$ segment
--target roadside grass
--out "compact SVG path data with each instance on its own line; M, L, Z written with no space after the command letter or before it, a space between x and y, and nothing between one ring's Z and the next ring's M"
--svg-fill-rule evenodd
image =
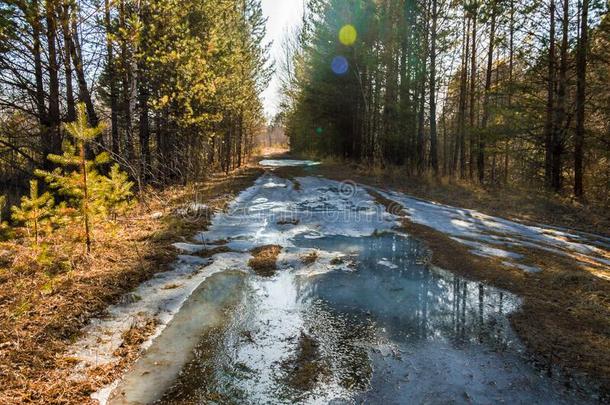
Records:
M184 215L180 209L193 202L205 203L210 210L223 210L236 193L248 186L263 172L255 167L247 167L228 175L214 175L202 182L182 187L171 187L158 193L148 189L136 207L125 217L114 223L98 225L91 255L84 255L78 227L73 227L62 233L55 233L36 248L23 238L0 244L0 403L20 404L75 403L84 404L92 402L88 395L111 380L135 358L140 346L136 343L148 336L154 328L149 325L136 325L127 337L121 350L122 360L119 364L99 368L78 381L72 378L74 362L63 355L71 343L77 339L80 331L91 318L101 316L109 305L117 303L124 294L158 273L169 269L177 254L171 243L189 240L197 232L205 229L209 224L210 215Z
M314 263L318 260L319 256L318 252L317 251L313 251L303 256L300 258L303 264L306 266L310 265Z

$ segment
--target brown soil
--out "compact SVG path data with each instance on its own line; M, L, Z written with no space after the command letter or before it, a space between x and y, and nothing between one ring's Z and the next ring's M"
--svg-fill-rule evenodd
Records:
M297 219L282 219L284 220L280 220L276 223L279 225L298 225L300 221Z
M277 267L277 258L281 251L281 246L275 245L267 245L256 248L251 251L253 258L249 260L248 264L255 272L255 273L264 277L271 277L276 273Z
M57 232L39 248L33 248L26 240L0 244L1 256L10 258L0 270L0 404L75 404L93 403L89 396L93 391L110 382L134 359L141 341L152 331L151 325L137 325L128 333L120 354L124 356L120 363L91 370L81 382L72 379L74 360L63 355L90 318L102 316L108 306L118 302L123 295L158 272L165 271L177 255L172 243L182 240L187 241L197 232L205 229L209 222L206 215L175 215L175 208L192 201L204 202L213 209L223 209L236 193L248 186L263 172L259 168L249 167L227 175L212 176L203 183L193 184L187 187L173 187L160 192L147 191L140 203L131 213L116 224L96 224L92 255L82 255L82 244L73 237L79 234L79 229L71 229L61 233Z
M198 256L204 258L208 258L220 253L227 253L232 251L229 247L225 246L219 246L209 249L207 249L194 253L195 256Z

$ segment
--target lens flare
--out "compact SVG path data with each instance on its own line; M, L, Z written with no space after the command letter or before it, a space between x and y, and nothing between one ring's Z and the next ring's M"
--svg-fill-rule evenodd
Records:
M338 56L334 57L331 64L331 68L334 73L338 75L342 75L346 73L349 67L349 64L347 60L344 56Z
M354 44L357 38L357 32L354 26L350 24L347 24L342 27L339 32L339 38L340 42L344 45L349 46Z
M319 135L321 135L323 132L323 128L321 127L317 127L316 129L316 133Z

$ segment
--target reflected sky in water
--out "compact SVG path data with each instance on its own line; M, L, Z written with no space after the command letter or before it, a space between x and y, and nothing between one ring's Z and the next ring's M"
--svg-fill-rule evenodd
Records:
M216 346L213 361L208 357L197 359L203 363L196 370L206 369L206 376L183 375L164 403L187 399L193 403L208 403L210 395L219 395L223 403L266 404L302 403L306 404L349 403L493 403L501 400L519 403L572 403L576 400L556 382L545 377L522 358L520 344L510 327L507 315L518 308L518 299L511 294L429 267L426 263L429 254L421 243L399 233L388 232L364 237L333 236L315 239L297 237L288 253L319 252L341 252L343 262L350 265L324 272L303 272L302 267L315 268L319 263L306 266L287 261L283 269L273 278L250 277L245 298L235 311L221 338L214 343L207 341L201 344ZM286 385L287 369L281 365L294 356L300 333L305 333L317 341L325 372L312 390L300 391Z

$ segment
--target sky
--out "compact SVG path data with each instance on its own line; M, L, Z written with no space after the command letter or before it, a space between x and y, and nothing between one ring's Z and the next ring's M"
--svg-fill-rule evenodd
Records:
M270 52L272 61L280 58L281 54L282 43L287 31L300 23L303 11L303 0L262 0L262 6L264 15L268 18L267 23L266 42L272 42L272 47ZM272 118L278 110L279 102L279 90L280 84L276 73L271 80L269 86L263 94L263 100L265 109L265 113L268 118Z

